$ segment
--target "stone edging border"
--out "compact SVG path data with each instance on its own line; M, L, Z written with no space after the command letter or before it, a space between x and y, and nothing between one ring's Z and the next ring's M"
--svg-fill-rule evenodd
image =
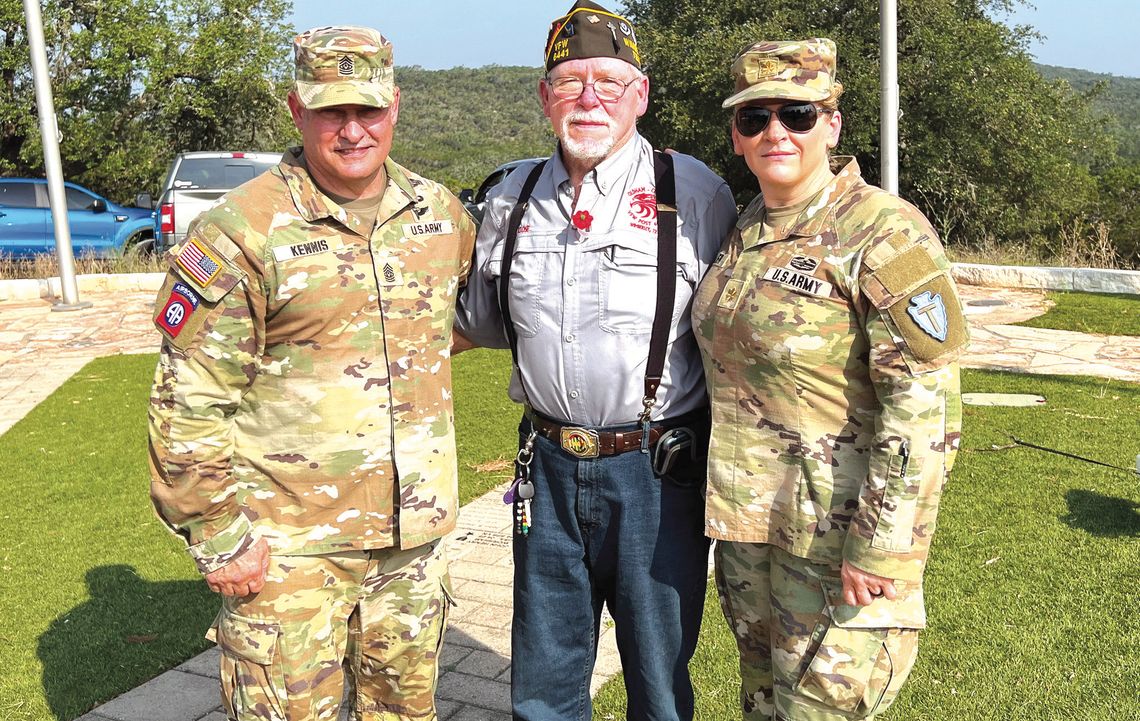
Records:
M145 291L158 291L165 277L166 273L132 273L128 274L92 274L75 276L81 300L84 292ZM59 277L44 279L20 279L0 280L0 302L9 301L35 300L43 298L58 298L63 296Z
M1140 295L1140 271L1111 270L1079 268L1055 268L987 265L968 263L954 263L952 274L957 283L991 287L1022 288ZM78 292L157 291L163 282L165 273L135 273L131 274L94 274L77 276ZM0 302L60 297L62 293L58 276L45 279L28 279L0 280Z
M1093 269L1086 268L1001 266L966 263L954 263L952 273L956 283L991 287L1018 288L1140 295L1140 271Z

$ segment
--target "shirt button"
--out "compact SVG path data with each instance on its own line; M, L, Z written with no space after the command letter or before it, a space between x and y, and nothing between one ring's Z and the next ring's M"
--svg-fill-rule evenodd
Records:
M570 398L575 399L579 398L579 392L576 390L572 390L569 394Z
M568 286L572 286L576 283L576 279L572 277L566 281Z
M573 343L575 339L575 335L573 334L569 334L565 336L565 341L568 343Z

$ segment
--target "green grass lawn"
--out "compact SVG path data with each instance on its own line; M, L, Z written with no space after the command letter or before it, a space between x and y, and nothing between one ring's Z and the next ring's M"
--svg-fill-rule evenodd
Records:
M989 449L1009 444L1009 435L1131 469L1140 447L1140 385L1083 377L1046 377L967 370L963 389L978 392L1036 393L1047 397L1046 405L1033 408L966 407L961 455L943 500L926 580L930 623L923 635L918 663L898 702L882 718L886 721L1112 721L1140 719L1140 477L1025 448ZM699 650L691 668L698 687L698 718L704 721L739 719L736 703L737 663L735 648L710 590ZM624 690L615 678L599 693L594 719L624 719Z
M1140 296L1073 292L1049 292L1046 296L1057 304L1046 313L1018 324L1031 327L1067 330L1110 335L1140 336Z
M1009 435L1131 468L1140 445L1140 385L1089 378L1047 377L968 371L963 384L967 390L1038 393L1049 401L1037 408L967 408L962 452L944 500L927 579L930 618L917 668L886 721L1065 720L1111 721L1139 718L1140 659L1140 477L1022 448L989 450L1007 444ZM217 606L179 545L155 520L149 506L145 457L145 406L154 356L115 356L88 365L0 439L0 473L5 482L6 503L0 518L0 719L18 721L69 720L207 647L201 636ZM503 352L473 351L456 359L455 372L462 498L465 503L506 478L514 449L518 411L502 393L510 360ZM694 665L700 721L736 719L736 650L710 592L700 646ZM596 719L624 719L624 693L619 676L598 694Z
M218 607L179 542L170 536L152 514L148 496L145 411L156 356L113 356L93 361L0 438L0 476L4 485L5 503L0 518L0 721L70 720L208 647L202 636ZM480 349L456 358L455 381L462 503L478 496L510 474L489 461L513 457L519 411L504 395L510 356Z

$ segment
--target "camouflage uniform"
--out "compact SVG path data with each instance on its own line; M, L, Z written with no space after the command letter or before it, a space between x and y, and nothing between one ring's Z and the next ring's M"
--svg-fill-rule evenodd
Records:
M921 583L943 482L954 461L961 423L957 358L968 337L947 261L931 226L912 206L862 181L854 159L835 159L836 177L782 234L766 224L762 196L747 208L694 299L694 325L705 363L713 416L705 532L717 540L717 578L727 619L740 640L747 719L772 718L772 706L787 719L862 719L886 708L913 663L917 631L926 625ZM896 580L897 600L879 598L863 609L842 604L838 569L844 559L864 571ZM932 335L914 318L938 295L945 314Z
M318 190L295 149L273 170L240 187L195 221L184 244L172 251L170 272L159 296L155 321L164 336L150 408L152 495L159 517L182 538L203 574L221 568L261 537L272 553L268 581L260 594L226 600L215 629L223 650L224 699L232 719L335 719L343 688L339 669L346 652L356 677L358 714L365 719L432 719L437 652L447 606L447 576L440 538L456 526L457 480L449 355L455 296L468 272L476 228L456 198L444 188L386 160L387 184L371 229ZM357 73L372 58L355 46Z
M969 339L948 263L933 228L913 206L863 181L853 158L835 158L831 169L836 175L788 224L770 223L762 195L747 208L697 292L693 307L694 326L705 364L713 416L706 512L706 533L717 540L717 582L723 610L740 646L743 713L748 720L829 721L870 718L888 708L908 674L917 650L917 631L925 626L922 579L943 483L955 459L961 420L957 358ZM844 604L840 571L843 560L864 571L895 580L897 599L877 598L863 608ZM747 95L747 81L736 97L740 102L774 97L768 92ZM780 72L780 63L754 63L764 78ZM786 70L786 79L808 76Z

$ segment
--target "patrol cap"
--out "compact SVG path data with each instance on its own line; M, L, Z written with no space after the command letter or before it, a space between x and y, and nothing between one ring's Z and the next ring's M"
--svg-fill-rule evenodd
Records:
M545 67L548 71L558 64L570 60L603 57L613 57L626 61L641 70L641 58L632 24L626 19L589 0L577 0L568 13L553 22L548 33L544 57Z
M391 43L374 29L355 26L327 26L308 30L294 37L295 71L295 91L303 107L314 109L338 105L361 105L382 108L391 105L394 97L394 78L393 51Z
M758 99L782 99L815 102L824 100L831 96L835 86L836 44L825 37L796 41L761 41L746 49L738 55L731 68L735 83L735 93L723 102L722 107L728 108Z

